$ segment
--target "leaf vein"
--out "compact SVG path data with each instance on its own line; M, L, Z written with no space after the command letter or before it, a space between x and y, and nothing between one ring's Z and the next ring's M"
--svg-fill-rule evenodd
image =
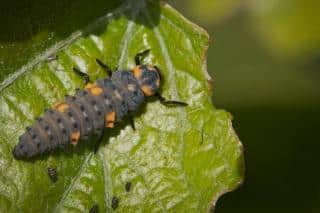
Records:
M132 39L131 34L135 25L133 21L129 20L128 23L127 28L125 32L121 42L121 46L120 51L121 49L120 58L118 62L118 67L121 68L122 68L123 63L125 58L126 58L128 46L129 41Z
M92 158L93 154L91 151L83 162L78 172L71 181L68 188L67 189L63 194L60 200L54 208L53 212L57 212L58 208L59 210L61 206L66 199L69 194L71 191L76 182L81 175L82 172L87 164L90 160Z
M160 31L157 25L153 29L154 34L160 46L161 50L166 62L166 67L168 72L169 78L170 90L175 98L179 99L178 92L177 92L175 76L174 71L174 65L172 64L172 60L167 47L163 39ZM192 193L194 195L199 199L200 197L199 193L196 193L193 189L187 178L185 171L183 167L183 163L181 162L180 164L181 166L180 170L183 175L182 176L187 186L187 187ZM185 146L184 145L184 135L182 129L179 133L180 153L181 157L180 158L182 162ZM186 111L183 109L179 108L178 111L177 116L180 121L180 123L189 123L185 121L187 120ZM150 19L150 14L146 10L146 15L149 21L152 22L151 17Z
M103 168L103 172L104 188L104 200L106 208L108 208L110 211L110 197L108 193L107 186L111 187L110 188L111 194L112 192L112 183L111 172L109 166L108 166L106 161L104 157L103 159L103 155L102 152L99 152L99 157L102 163ZM110 181L108 183L107 179L108 177ZM109 185L106 184L109 183Z

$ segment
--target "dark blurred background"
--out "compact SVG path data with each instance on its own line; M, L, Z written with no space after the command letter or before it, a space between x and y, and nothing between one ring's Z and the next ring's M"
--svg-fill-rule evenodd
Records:
M244 184L235 191L226 194L219 199L216 209L216 213L243 212L320 212L320 179L319 162L320 142L318 134L320 128L320 0L245 0L241 1L237 0L176 0L170 2L184 15L206 29L213 39L208 54L208 70L214 79L213 100L216 107L226 109L234 115L233 125L244 146L246 163L246 175Z

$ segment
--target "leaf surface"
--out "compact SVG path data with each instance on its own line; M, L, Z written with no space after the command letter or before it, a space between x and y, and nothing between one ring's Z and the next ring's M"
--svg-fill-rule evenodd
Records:
M76 32L53 47L26 64L24 68L6 76L0 87L1 124L0 133L0 207L2 211L11 212L23 211L28 212L87 212L94 204L98 204L101 211L112 211L112 197L116 196L119 200L118 212L142 211L147 212L179 212L183 211L204 212L211 210L220 195L235 188L242 181L243 171L243 156L241 144L233 130L229 113L214 108L211 102L210 78L206 71L205 62L209 39L205 31L188 21L166 3L153 1L128 1L83 29ZM164 77L162 91L166 98L187 101L190 106L171 108L165 107L155 100L151 100L135 115L136 131L125 121L106 134L97 154L93 154L91 150L94 139L80 145L73 150L60 151L50 155L43 156L32 161L18 161L14 159L11 152L27 125L31 125L35 117L41 115L45 108L62 99L65 94L74 94L75 88L84 86L82 80L71 71L75 65L90 75L92 79L103 78L107 74L94 62L97 57L113 68L126 69L134 67L133 55L150 47L151 53L144 59L145 63L154 64L161 68ZM49 166L58 168L58 182L52 183L46 173ZM58 58L50 61L45 59L53 52ZM127 192L124 185L131 182L131 190Z

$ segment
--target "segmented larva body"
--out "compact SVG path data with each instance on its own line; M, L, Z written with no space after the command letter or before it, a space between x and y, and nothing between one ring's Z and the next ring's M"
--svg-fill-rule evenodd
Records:
M28 158L54 150L59 147L63 148L70 144L75 145L80 141L86 141L93 135L101 135L104 128L113 128L115 123L123 119L129 112L137 110L144 101L145 97L154 95L160 87L160 76L157 68L153 66L140 65L131 70L125 71L117 71L113 72L112 77L97 80L94 84L88 83L83 90L77 90L75 96L66 96L64 102L54 104L53 108L45 111L44 115L36 120L31 126L26 128L26 132L20 136L18 144L14 147L13 154L16 159Z

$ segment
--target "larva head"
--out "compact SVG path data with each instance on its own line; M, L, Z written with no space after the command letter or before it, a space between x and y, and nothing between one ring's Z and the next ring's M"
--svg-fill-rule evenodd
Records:
M137 65L132 71L140 86L145 96L152 96L159 90L161 81L160 71L158 67L149 65Z

